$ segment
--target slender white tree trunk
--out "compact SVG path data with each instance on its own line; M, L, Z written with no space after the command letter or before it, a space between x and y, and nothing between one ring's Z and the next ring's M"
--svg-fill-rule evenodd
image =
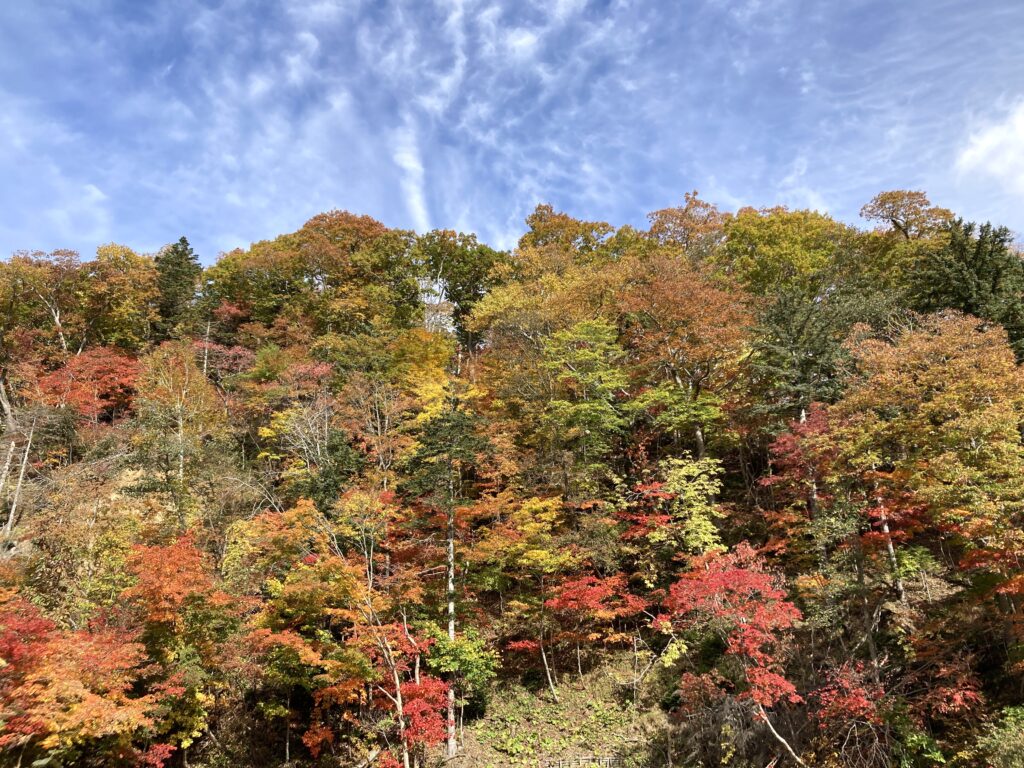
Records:
M12 436L10 441L6 457L3 468L2 475L0 475L0 500L2 500L4 491L9 475L15 449L15 441Z
M209 347L209 341L211 325L210 319L206 324L204 341L203 364L203 368L202 368L204 377L207 376L208 369Z
M883 514L880 519L881 525L881 529L885 537L887 554L895 585L898 597L901 602L905 602L905 590L903 581L899 571L899 567L889 526L888 518Z
M29 456L34 435L35 423L34 421L29 432L28 438L22 459L18 478L5 529L5 535L8 540L11 535L16 518L17 510L24 479L26 473Z
M447 627L449 641L453 643L456 639L455 546L455 513L454 500L449 498L447 516ZM454 677L449 682L447 697L447 757L454 757L458 751L455 716L456 704L455 682Z
M773 736L784 748L796 763L805 768L807 768L806 764L795 752L788 742L774 727L768 717L767 713L762 705L758 704L757 706L759 713Z
M540 648L544 667L549 688L555 702L559 702L559 699L546 653L545 647L544 647L543 638L540 643Z

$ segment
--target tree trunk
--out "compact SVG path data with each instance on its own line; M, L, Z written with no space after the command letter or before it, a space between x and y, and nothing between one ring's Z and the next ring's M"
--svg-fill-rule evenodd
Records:
M812 472L807 499L807 511L809 519L814 519L817 513L818 489L817 477ZM805 424L807 419L807 415L805 407L800 409L799 424Z
M290 763L290 732L291 728L290 717L290 693L286 700L286 728L285 751L285 764Z
M903 580L899 572L898 561L896 555L887 517L883 514L880 519L882 532L884 533L888 558L894 581L898 597L901 602L906 602Z
M543 641L541 639L540 647L543 663L549 688L555 702L559 702L559 699L548 661Z
M855 558L857 578L861 601L862 618L865 624L866 640L872 664L872 678L876 685L880 684L880 674L878 658L878 653L873 634L873 621L871 615L863 565L863 550L858 536L857 543L857 550Z
M26 471L35 429L35 422L33 421L28 437L21 463L19 474L5 529L5 537L8 541L11 536L16 517L17 509Z
M204 340L203 365L202 369L204 377L207 377L208 368L209 346L209 341L211 325L211 321L209 319L206 324Z
M447 520L447 629L449 641L454 643L456 635L455 568L455 509L453 500L449 498ZM447 755L450 759L458 753L458 746L456 734L455 711L456 707L455 680L453 675L449 682L447 697Z
M0 502L3 498L3 494L9 475L14 452L16 445L13 436L10 441L0 480Z
M806 764L795 752L787 740L778 733L772 724L765 710L762 705L758 704L758 711L773 736L784 748L796 763L804 768L807 768Z
M185 444L184 431L184 418L183 407L179 407L177 419L178 453L178 471L179 493L184 487Z
M56 332L62 349L66 354L69 348L63 329L59 311L54 309L51 306L51 313L54 320Z
M0 376L0 407L3 411L5 428L8 433L13 433L19 430L14 414L12 406L8 397L6 383L4 379Z
M399 738L401 745L403 768L411 768L410 757L407 741L405 737L406 724L404 718L404 705L401 690L401 682L397 671L392 664L393 681L395 688L395 699L396 711L399 734Z
M875 497L875 504L879 512L880 527L884 536L888 561L899 600L905 603L905 593L903 581L900 575L898 563L890 530L888 517L885 511L884 501L878 490L876 481L872 481L871 487ZM871 471L875 471L874 463Z

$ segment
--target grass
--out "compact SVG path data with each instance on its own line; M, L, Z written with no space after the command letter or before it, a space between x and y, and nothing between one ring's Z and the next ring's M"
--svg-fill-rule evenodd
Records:
M466 726L464 749L455 764L459 768L505 768L512 766L535 768L550 760L592 756L622 757L625 768L649 768L648 752L645 747L653 730L664 727L664 714L646 708L642 713L633 707L631 692L622 683L628 676L628 660L621 657L586 673L583 677L564 675L558 688L558 702L546 688L535 690L516 682L504 681L494 686L485 715Z

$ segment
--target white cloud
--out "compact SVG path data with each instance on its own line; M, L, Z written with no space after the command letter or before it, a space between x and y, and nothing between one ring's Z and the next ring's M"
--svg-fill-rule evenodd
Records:
M986 123L970 133L956 160L956 169L962 175L969 173L982 174L1011 194L1024 196L1024 101L1020 101L1001 118Z
M355 12L360 3L343 0L321 0L314 2L307 0L286 0L285 5L287 13L299 22L314 26L334 23Z
M108 197L103 191L90 182L77 187L60 177L54 187L59 193L58 203L45 212L46 219L52 224L61 240L72 241L85 237L87 241L99 244L110 239L110 215L107 207Z
M466 35L464 26L464 0L448 0L449 11L444 26L445 31L451 39L452 56L454 60L450 70L432 77L434 88L429 89L420 96L417 101L426 110L434 114L439 114L447 109L457 94L464 80L468 58L466 51Z
M801 85L800 86L800 91L802 95L806 95L811 92L816 82L816 73L805 64L805 68L801 70L799 77Z
M551 6L551 11L554 17L557 21L561 22L579 13L587 5L587 0L554 0Z
M828 206L824 198L819 191L806 182L809 166L808 158L801 153L794 159L789 172L780 182L777 194L781 202L792 207L801 208L807 208L823 212L828 211Z
M313 67L313 62L320 48L319 39L309 31L301 31L296 36L297 48L294 53L285 56L288 82L294 86L299 86L314 78L316 73Z
M430 229L430 219L427 207L425 191L425 171L420 154L416 132L413 123L407 117L405 125L396 132L393 159L395 163L403 172L402 186L405 196L406 206L417 230L423 232Z
M524 28L517 28L508 32L505 39L506 46L511 54L518 59L523 59L532 58L538 43L538 38L536 34Z
M250 98L259 99L271 90L274 85L274 79L263 72L256 72L248 79L248 94Z

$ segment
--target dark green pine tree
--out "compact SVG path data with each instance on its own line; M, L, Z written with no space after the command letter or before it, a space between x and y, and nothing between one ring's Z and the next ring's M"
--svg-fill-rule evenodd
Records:
M997 322L1005 327L1018 358L1024 358L1024 261L1012 243L1012 235L1006 227L994 227L988 223L980 226L957 219L949 223L948 241L943 247L924 256L915 271L911 288L911 301L915 310L929 312L945 309L955 309L983 319Z
M185 237L181 237L178 242L165 247L155 258L158 275L157 279L159 291L158 307L159 317L156 329L157 340L164 340L173 336L177 327L188 317L195 298L202 270L194 251Z
M856 324L864 324L880 329L898 310L896 296L884 290L876 290L864 279L844 279L834 275L825 275L817 293L794 289L780 291L773 302L762 313L751 355L752 385L759 395L751 407L751 414L767 420L767 428L773 433L783 430L816 402L833 403L843 394L848 355L844 342Z

